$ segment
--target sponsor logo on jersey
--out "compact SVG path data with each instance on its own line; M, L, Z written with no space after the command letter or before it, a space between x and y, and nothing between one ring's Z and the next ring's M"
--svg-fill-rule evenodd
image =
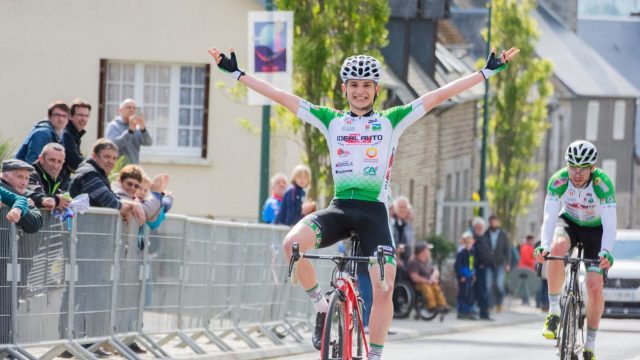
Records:
M566 184L568 180L567 178L559 178L555 180L552 185L553 188L557 188L562 186Z
M352 134L347 135L338 135L336 139L341 146L346 144L350 145L355 144L376 144L383 140L383 135L370 135Z
M365 154L367 158L372 159L376 158L378 154L378 152L377 148L370 147L372 148L366 148Z
M568 194L569 196L573 196L575 195L575 191L572 189L570 190L569 190Z
M342 129L342 131L353 131L355 130L355 126L344 126L340 129Z
M341 157L347 157L351 155L351 153L347 150L342 148L338 148L337 153L338 156Z
M363 175L368 176L375 176L377 175L378 167L370 166L363 168Z
M340 170L335 170L335 174L353 173L353 169L342 169Z
M368 122L370 124L377 123L378 121L378 119L369 119Z
M389 162L386 173L385 174L385 178L387 182L390 180L390 174L394 159L395 151L395 147L394 147L391 152L390 159L389 157Z
M381 131L382 129L381 124L379 123L375 123L371 124L366 124L365 127L365 131L369 132L370 131Z
M373 147L365 149L365 156L362 161L366 163L377 163L379 162L378 155L378 149Z
M353 123L353 119L349 117L343 120L343 124L346 125L352 125Z
M353 166L353 162L347 161L340 161L335 164L335 167L342 167Z

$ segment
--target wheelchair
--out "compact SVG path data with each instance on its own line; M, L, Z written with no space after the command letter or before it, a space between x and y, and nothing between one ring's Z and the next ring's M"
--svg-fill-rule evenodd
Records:
M422 294L416 290L413 283L410 279L408 273L402 269L398 268L394 288L392 299L394 308L394 318L400 319L404 319L409 317L412 311L414 312L414 319L421 319L426 321L430 321L439 316L441 323L444 319L445 312L437 310L430 312L426 308L426 300Z

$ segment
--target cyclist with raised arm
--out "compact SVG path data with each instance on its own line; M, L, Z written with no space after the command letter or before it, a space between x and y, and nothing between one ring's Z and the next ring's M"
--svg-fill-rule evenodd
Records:
M233 48L228 57L215 48L207 50L220 68L251 89L289 109L302 120L318 128L326 139L331 156L332 170L335 187L335 196L328 208L316 212L305 217L293 227L284 240L283 245L287 260L291 257L293 243L298 243L300 251L329 246L349 236L349 232L353 230L359 234L362 253L366 256L373 256L379 244L384 247L387 263L384 268L386 286L373 279L380 279L378 266L370 266L370 274L373 285L373 304L369 321L370 343L369 360L381 359L382 350L393 315L392 293L395 274L394 243L388 223L387 203L388 199L389 176L396 151L399 137L407 127L422 117L430 110L444 101L480 83L506 67L506 63L518 54L519 49L513 48L496 57L494 48L483 70L464 77L423 95L409 104L378 112L372 109L380 89L379 83L382 73L381 63L375 58L365 55L350 56L344 62L340 71L343 92L349 103L349 111L341 111L312 104L294 95L276 88L270 84L243 71L238 67ZM320 349L323 326L328 307L328 303L318 285L315 270L307 258L298 262L297 276L299 281L308 294L318 313L312 341L316 349Z
M546 254L563 257L579 242L583 243L584 259L600 259L599 266L591 266L587 268L586 284L588 295L588 301L586 314L587 322L587 341L585 342L583 355L585 360L595 360L595 339L604 307L603 286L603 272L613 265L614 259L610 253L616 237L616 204L614 187L608 175L600 169L595 167L598 155L596 147L588 141L579 140L569 144L564 157L568 165L554 174L549 181L544 206L544 215L541 233L541 245L534 251L537 261L542 263ZM543 336L548 339L556 339L561 312L560 301L565 272L564 263L560 261L549 261L547 267L548 289L550 305L543 329Z

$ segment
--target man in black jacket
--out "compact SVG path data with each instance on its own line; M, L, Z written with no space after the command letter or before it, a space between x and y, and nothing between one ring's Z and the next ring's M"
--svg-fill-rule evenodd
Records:
M491 308L494 304L498 313L502 311L502 305L505 292L505 279L506 273L510 271L511 258L512 254L511 249L511 243L507 233L500 229L500 220L496 214L489 217L489 227L484 236L484 241L490 245L491 253L491 265L487 271L487 287L489 294L489 303Z
M2 176L0 180L0 186L18 195L28 197L33 193L27 187L29 180L29 173L35 169L30 165L23 161L15 159L11 159L3 161L2 166ZM21 227L24 232L29 233L34 233L40 230L42 226L42 215L38 209L30 198L29 205L29 209L27 213L23 215L17 225Z
M70 119L62 134L61 143L64 147L66 155L61 177L64 179L62 186L63 190L68 190L69 182L71 176L77 169L81 162L85 160L80 150L81 140L82 136L86 133L85 129L89 120L91 108L90 104L81 99L75 99L72 104L70 110Z
M57 143L49 143L43 149L37 161L32 164L35 170L30 174L29 181L29 189L35 193L37 197L53 199L54 204L52 205L50 200L40 200L41 204L46 206L39 206L51 210L54 208L65 208L69 206L71 199L64 196L60 188L63 180L59 175L62 169L65 157L65 150L63 146ZM38 202L32 197L37 206Z
M112 191L108 177L115 165L118 154L118 148L112 141L102 138L97 141L94 145L92 154L90 158L81 163L71 180L69 190L71 196L75 197L80 194L84 193L88 194L91 206L98 207L105 207L119 210L121 214L126 215L131 211L132 203L122 200Z
M487 288L487 271L491 264L491 255L490 244L488 244L485 237L484 237L486 225L484 220L480 217L475 217L472 221L472 225L474 240L475 240L473 248L475 256L475 262L474 266L476 271L476 280L474 284L474 300L477 304L479 311L479 316L481 320L493 320L489 315L489 296Z

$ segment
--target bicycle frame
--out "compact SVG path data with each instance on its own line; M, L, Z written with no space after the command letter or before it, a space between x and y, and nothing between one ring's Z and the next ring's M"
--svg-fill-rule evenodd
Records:
M356 334L356 336L362 336L362 340L365 350L365 357L368 357L368 343L367 343L361 316L360 303L362 300L358 290L357 292L353 281L357 279L356 272L356 262L366 263L377 262L380 267L380 275L381 281L384 281L384 265L385 261L383 248L379 245L375 257L370 257L356 256L359 240L358 236L355 232L351 232L349 239L353 245L351 248L351 256L337 255L338 256L304 254L299 252L299 245L294 243L292 249L292 254L289 266L289 276L291 276L295 262L304 258L311 259L332 260L336 265L333 271L330 284L332 288L330 292L332 300L336 295L344 305L343 315L346 331L353 332L355 321L353 314L355 310L357 317L357 322L360 334ZM347 336L343 337L339 334L341 338L342 352L343 359L352 359L352 349L353 347L352 336ZM323 335L321 354L325 353L327 344ZM330 317L329 313L325 322L325 330Z
M569 265L569 279L565 283L565 290L562 299L564 300L561 320L558 329L558 337L556 342L556 346L559 350L561 360L572 360L582 349L584 345L584 333L583 314L584 304L583 295L578 276L581 262L588 266L599 265L599 260L587 259L583 259L583 247L582 243L577 243L578 253L576 257L566 256L562 257L546 255L545 260L560 260L564 261L565 265ZM580 332L580 342L578 345L578 332ZM605 281L606 279L606 271L603 275ZM565 348L570 346L570 349Z

